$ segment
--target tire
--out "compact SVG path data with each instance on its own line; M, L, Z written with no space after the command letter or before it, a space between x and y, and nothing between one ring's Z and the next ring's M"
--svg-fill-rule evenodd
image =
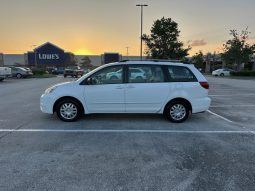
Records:
M170 121L175 123L179 123L183 122L188 118L190 110L189 106L183 101L171 101L166 107L164 112L164 116Z
M220 76L223 77L224 77L224 73L221 73Z
M64 78L68 77L66 76L68 75L64 75Z
M0 82L4 80L4 78L0 78Z
M19 79L22 78L22 74L18 73L17 75L16 73L16 77Z
M60 120L67 122L73 122L78 120L82 114L82 106L76 101L72 99L65 99L58 103L56 108L56 112Z

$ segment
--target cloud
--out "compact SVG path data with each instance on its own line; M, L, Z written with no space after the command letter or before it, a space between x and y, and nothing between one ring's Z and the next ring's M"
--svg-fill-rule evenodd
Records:
M191 46L204 46L208 43L203 39L201 40L191 40L187 41L187 44Z

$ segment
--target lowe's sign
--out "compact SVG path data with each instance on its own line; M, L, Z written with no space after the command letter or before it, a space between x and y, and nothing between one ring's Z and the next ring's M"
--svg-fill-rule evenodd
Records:
M67 63L68 53L65 53L64 50L53 44L49 42L46 43L34 49L34 52L29 52L28 55L28 63L32 65L43 66L58 66L65 65L66 61Z
M60 55L58 54L40 54L39 52L38 57L39 55L39 59L51 60L54 59L52 60L56 60L60 59Z

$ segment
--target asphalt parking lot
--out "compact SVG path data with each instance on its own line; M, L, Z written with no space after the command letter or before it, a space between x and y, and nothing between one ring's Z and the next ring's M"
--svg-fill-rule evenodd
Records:
M153 190L242 190L254 190L255 186L255 89L255 80L238 80L208 77L210 85L210 96L212 100L212 106L208 112L192 115L185 123L179 124L168 123L161 115L113 114L95 114L87 116L74 123L63 123L55 116L41 113L39 109L39 97L48 86L60 82L73 80L69 78L56 77L58 78L38 79L7 80L0 83L0 190Z

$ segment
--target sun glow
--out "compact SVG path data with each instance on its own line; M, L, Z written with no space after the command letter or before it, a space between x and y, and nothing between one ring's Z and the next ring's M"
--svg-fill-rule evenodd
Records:
M74 54L77 55L93 55L93 54L90 50L82 48L83 49L78 49L74 51Z

